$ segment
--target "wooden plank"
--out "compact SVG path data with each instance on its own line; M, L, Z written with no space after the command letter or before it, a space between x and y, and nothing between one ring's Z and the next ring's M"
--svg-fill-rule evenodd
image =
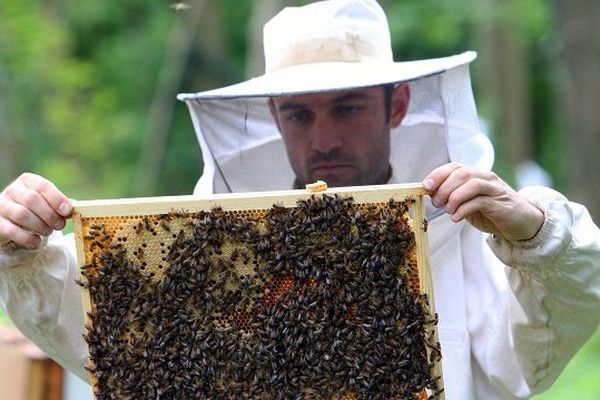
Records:
M0 399L5 400L61 400L63 393L63 368L54 361L50 359L37 347L15 329L0 327Z
M86 260L85 253L85 248L83 239L84 233L83 235L82 217L80 213L74 211L72 216L74 233L76 244L76 248L78 264L80 266L84 265ZM85 332L90 323L89 313L92 311L92 303L89 291L87 290L81 290L80 293L84 319ZM91 385L93 388L96 384L96 375L90 374ZM81 277L81 281L85 281L85 278Z
M413 229L416 239L416 248L419 271L419 282L421 292L427 294L429 298L428 306L430 315L436 315L435 301L433 287L432 278L429 260L429 252L427 234L428 226L428 222L425 216L425 206L422 195L415 198L416 203L413 211L414 215L413 219L415 226ZM442 373L441 362L435 363L434 374L440 377L440 387L444 387ZM438 330L434 328L433 337L436 343L439 343L439 339ZM432 334L430 325L426 327L427 334ZM440 393L440 400L445 400L445 393ZM431 356L428 347L428 357Z
M216 206L222 207L224 211L237 210L248 210L269 208L276 204L286 207L295 207L297 200L305 200L316 194L305 190L288 190L286 191L276 191L224 194L217 194L201 196L172 196L78 201L73 201L74 207L74 217L93 217L135 215L148 215L166 213L175 210L184 210L191 212L210 209ZM397 184L393 185L378 185L336 188L316 193L339 194L353 197L355 203L376 202L386 202L392 197L399 201L411 196L415 197L425 195L425 191L421 184Z

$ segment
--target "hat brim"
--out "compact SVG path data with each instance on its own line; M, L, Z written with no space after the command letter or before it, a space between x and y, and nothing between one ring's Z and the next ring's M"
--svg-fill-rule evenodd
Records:
M180 93L177 98L182 101L208 99L215 99L290 95L332 91L409 81L441 73L453 68L469 63L476 58L476 52L470 51L449 57L423 60L388 63L366 62L331 62L295 65L288 67L236 84L217 89L195 93Z

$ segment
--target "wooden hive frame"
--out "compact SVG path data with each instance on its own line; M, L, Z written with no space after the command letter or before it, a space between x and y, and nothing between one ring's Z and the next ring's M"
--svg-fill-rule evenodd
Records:
M208 213L217 208L223 212L243 216L256 216L257 209L261 212L275 206L290 209L296 207L299 203L323 195L303 190L290 190L286 191L212 195L204 197L186 196L85 201L76 201L73 215L78 261L84 271L89 270L82 280L82 300L89 343L103 338L89 338L89 332L94 320L90 318L97 311L91 295L88 278L90 269L102 248L121 248L125 245L130 253L129 260L140 261L141 269L159 278L167 266L165 262L170 243L179 240L177 233L183 231L177 224L168 228L160 218L190 217L203 212ZM329 189L322 193L328 196L350 197L355 205L385 205L392 199L398 202L410 201L410 226L415 238L414 255L418 271L418 291L430 300L423 303L430 316L436 316L429 265L424 200L425 192L420 184L401 184L396 185L369 186ZM423 336L433 338L434 342L428 343L426 347L428 361L433 365L431 373L435 378L438 392L421 390L418 398L444 398L440 354L435 326L436 319L424 326ZM95 366L90 362L92 383L95 389L98 383ZM338 398L356 398L349 394ZM154 246L148 246L144 241L153 242ZM97 271L93 268L92 276Z

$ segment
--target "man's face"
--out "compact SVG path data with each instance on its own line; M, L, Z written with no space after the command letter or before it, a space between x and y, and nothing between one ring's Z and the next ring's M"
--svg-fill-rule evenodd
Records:
M270 103L271 111L277 123L285 144L290 162L297 178L297 183L300 187L320 179L325 181L330 187L387 183L390 175L390 128L399 125L406 112L409 94L407 85L402 85L394 90L391 100L387 102L392 109L386 113L386 102L384 89L380 87L355 89L336 92L306 95L274 97Z

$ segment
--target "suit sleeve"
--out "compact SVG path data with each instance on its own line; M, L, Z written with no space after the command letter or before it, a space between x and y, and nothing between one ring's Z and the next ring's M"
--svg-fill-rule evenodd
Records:
M492 331L491 343L495 343L478 352L482 364L489 366L488 377L518 396L526 396L543 391L555 381L571 358L598 328L600 314L600 232L585 207L567 200L564 196L548 188L530 187L520 191L526 198L545 213L545 221L539 233L528 241L512 242L496 237L488 237L488 244L500 261L508 282L508 294L504 300L507 312L499 312ZM516 366L521 370L522 380L509 378L516 372L497 364L507 350L516 354Z
M73 234L64 235L60 232L55 232L45 240L41 248L37 250L11 249L5 248L0 250L0 305L17 328L51 358L84 380L90 380L84 367L87 363L88 351L82 336L83 330L83 313L79 287L75 282L78 272L75 254L75 246Z

